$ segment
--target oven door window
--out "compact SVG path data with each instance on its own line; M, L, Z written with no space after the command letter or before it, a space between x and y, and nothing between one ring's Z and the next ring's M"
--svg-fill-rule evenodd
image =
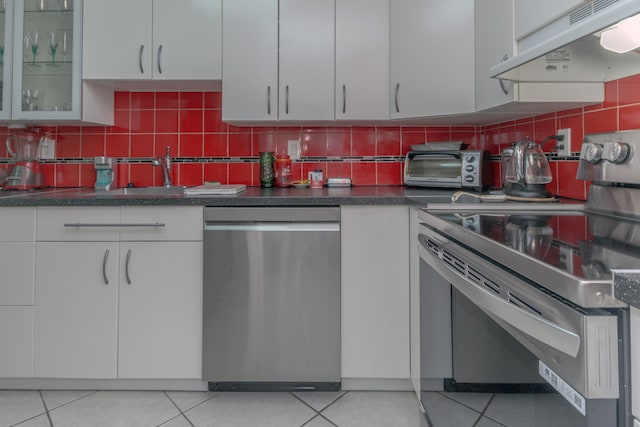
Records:
M414 158L409 162L408 169L408 175L414 177L426 177L438 179L445 179L454 180L460 177L461 171L461 159L449 156L426 156L424 157Z

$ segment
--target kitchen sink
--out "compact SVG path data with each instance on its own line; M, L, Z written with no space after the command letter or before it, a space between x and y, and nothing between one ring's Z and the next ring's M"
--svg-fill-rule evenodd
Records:
M184 194L184 186L151 186L147 187L127 187L104 191L98 191L91 193L91 195L100 196L98 195L111 196L180 196Z

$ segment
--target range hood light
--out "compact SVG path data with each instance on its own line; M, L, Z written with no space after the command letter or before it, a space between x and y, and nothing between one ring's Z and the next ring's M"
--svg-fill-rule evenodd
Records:
M610 29L605 30L601 33L600 40L601 46L608 50L618 53L625 53L640 48L640 14L638 14L622 21Z

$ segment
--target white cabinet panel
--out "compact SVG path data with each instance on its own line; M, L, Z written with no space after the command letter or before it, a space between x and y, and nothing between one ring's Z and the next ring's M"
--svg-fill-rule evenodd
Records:
M418 218L418 209L411 207L409 214L409 255L410 303L410 375L413 386L419 400L420 397L421 386L420 353L420 258L418 250L419 219Z
M117 366L117 347L118 247L116 242L39 242L36 246L36 286L34 348L34 376L60 378L115 378Z
M342 319L342 378L348 378L408 379L410 375L409 288L408 206L343 206L341 210L341 271L342 293L341 305Z
M33 241L35 236L35 217L36 209L31 207L19 208L7 208L3 207L0 211L0 241L7 242L24 241Z
M118 241L120 207L37 207L37 224L36 241Z
M0 306L21 305L34 305L34 276L35 254L35 242L0 242L0 270L1 274L0 289Z
M279 31L279 120L334 120L334 73L335 7L334 0L280 0Z
M388 120L389 113L389 0L341 0L336 2L335 87L335 119L340 120Z
M222 22L222 5L220 0L153 0L153 42L154 66L153 75L154 79L192 79L197 80L220 79L222 74L221 64L222 52L221 26Z
M199 206L190 207L178 206L164 207L121 207L120 223L128 225L140 224L140 227L130 226L120 228L120 241L126 241L136 240L147 241L166 240L183 241L203 241L203 208ZM156 227L146 225L150 224L160 224Z
M120 276L118 354L118 378L156 378L201 379L202 329L202 242L178 242L164 243L132 242L121 244L120 255L125 265L121 270Z
M93 80L216 80L221 78L221 0L183 0L179 1L163 0L84 0L83 78Z
M152 0L85 0L83 15L84 22L83 35L83 79L146 79L151 78L152 72Z
M16 307L0 306L0 377L15 378L32 376L33 352L33 307Z
M475 58L474 43L474 0L459 0L443 2L436 0L391 0L390 19L391 118L406 118L435 116L475 112L474 65Z
M632 404L632 411L635 418L640 418L640 310L632 307L630 310L631 318L631 360Z
M223 46L222 115L223 121L246 120L277 120L278 114L278 4L278 0L263 0L259 2L252 0L236 0L223 2Z

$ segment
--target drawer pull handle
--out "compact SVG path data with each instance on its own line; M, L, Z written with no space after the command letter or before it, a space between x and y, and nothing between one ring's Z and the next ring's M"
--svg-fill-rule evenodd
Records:
M107 223L65 223L63 227L84 228L99 228L122 227L138 227L145 228L164 227L167 225L163 223Z
M129 265L132 253L132 251L133 250L129 249L126 256L125 267L125 273L127 284L131 285L132 283L129 272Z
M107 262L110 252L108 249L104 251L106 252L105 253L103 259L103 263L102 270L104 283L107 285L109 285L109 281L107 276L106 267Z

